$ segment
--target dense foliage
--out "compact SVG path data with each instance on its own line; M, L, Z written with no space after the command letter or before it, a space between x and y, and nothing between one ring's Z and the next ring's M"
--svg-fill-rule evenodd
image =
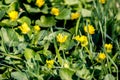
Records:
M118 80L120 71L118 67L120 67L120 0L0 0L0 80Z

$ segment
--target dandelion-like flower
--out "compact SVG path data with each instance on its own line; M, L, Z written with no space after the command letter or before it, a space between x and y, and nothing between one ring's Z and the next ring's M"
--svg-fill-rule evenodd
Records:
M43 0L36 0L36 3L35 3L38 7L42 7L44 5L45 1Z
M75 13L71 13L71 19L73 20L79 18L80 14L81 13L76 12Z
M54 7L51 9L51 14L58 16L59 14L59 9Z
M105 44L104 46L106 50L107 53L108 51L108 53L112 51L113 45L109 43L110 44Z
M95 30L93 26L89 24L89 25L84 27L84 31L89 33L90 34L94 34L95 32Z
M80 36L78 35L73 38L74 39L79 42L81 41L80 38Z
M26 34L30 31L30 29L27 23L24 22L20 27L19 25L19 29L23 32L21 33Z
M12 12L8 13L9 16L12 21L15 21L18 17L18 12L16 11L10 11Z
M57 35L57 41L61 43L64 43L67 39L68 36L66 35L64 35L60 33Z
M104 60L106 57L107 56L103 53L100 53L99 52L98 57L100 60Z
M104 4L105 4L106 0L99 0L99 3Z
M54 60L46 60L46 63L48 68L52 68L54 63Z
M40 27L37 25L35 25L34 28L35 31L40 31Z
M84 47L88 45L88 41L87 37L83 35L81 36L78 35L74 37L75 40L81 43L81 47L82 46Z

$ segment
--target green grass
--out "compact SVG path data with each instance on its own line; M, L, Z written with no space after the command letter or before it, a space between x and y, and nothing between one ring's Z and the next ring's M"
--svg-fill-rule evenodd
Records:
M100 3L99 0L46 0L42 7L38 7L36 4L36 0L1 0L0 3L0 80L119 80L119 76L120 72L119 68L120 66L120 9L119 11L120 5L120 0L106 0L105 4ZM83 35L87 36L88 45L84 46L80 45L83 43L73 39L78 35L81 37ZM88 25L91 24L95 29L95 33L93 34L86 33L83 27ZM25 35L19 27L25 22L30 29ZM17 11L18 13L16 20L12 21L8 14L12 11ZM57 39L57 37L59 33L63 35L68 37L62 44ZM59 14L60 15L56 16L50 13L53 6L59 9ZM79 17L71 21L71 13L75 12L81 13ZM111 43L113 47L111 52L107 52L107 51L104 45ZM102 60L97 61L100 52L105 54L106 57ZM40 26L40 30L35 31L34 26L36 25ZM46 60L52 60L55 62L46 62ZM24 31L25 25L23 29Z

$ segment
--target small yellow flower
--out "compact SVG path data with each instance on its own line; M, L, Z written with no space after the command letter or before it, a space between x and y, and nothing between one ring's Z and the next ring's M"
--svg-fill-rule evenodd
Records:
M38 7L42 7L44 5L45 1L43 0L36 0L36 4Z
M106 50L107 53L108 51L108 53L112 51L113 45L109 43L110 44L105 44L104 46Z
M87 32L89 32L89 34L94 34L95 32L95 30L93 26L89 24L89 25L84 27L84 31Z
M16 11L10 11L12 12L8 13L9 16L12 21L15 21L18 17L18 12Z
M85 47L86 46L88 45L88 41L87 37L83 35L83 36L80 37L81 46Z
M104 4L105 4L106 0L99 0L99 3Z
M73 38L74 39L79 42L81 41L80 38L80 36L78 35Z
M81 47L82 46L84 47L88 45L88 41L87 37L83 35L81 36L78 35L74 37L75 40L81 43Z
M37 25L35 25L34 28L35 31L40 31L40 27Z
M54 63L54 60L46 60L46 63L48 68L52 68Z
M71 19L73 20L79 18L80 14L81 13L76 12L75 13L71 13Z
M30 31L29 25L28 27L27 23L23 23L20 27L19 25L19 29L23 32L21 33L26 34Z
M99 52L98 57L100 60L104 60L106 57L107 56L103 53L100 53Z
M64 63L64 65L62 65L66 68L69 68L69 64L68 63Z
M61 43L64 43L67 39L67 37L69 36L65 35L59 33L57 36L57 41Z
M58 16L59 14L59 9L54 7L51 9L51 14Z

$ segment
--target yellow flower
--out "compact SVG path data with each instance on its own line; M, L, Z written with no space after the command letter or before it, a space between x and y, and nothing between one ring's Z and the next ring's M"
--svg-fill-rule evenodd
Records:
M80 14L81 13L76 12L75 13L71 13L71 19L73 20L79 18Z
M56 16L59 15L59 9L54 7L51 9L51 14L56 15Z
M54 60L46 60L46 63L48 68L52 68L54 63Z
M20 27L19 25L19 29L23 32L21 33L26 34L30 31L29 25L28 27L27 23L23 23Z
M35 25L34 28L35 31L40 31L40 27L37 25Z
M84 47L88 45L88 41L87 37L83 35L81 36L78 35L73 38L82 44L80 45Z
M108 51L108 53L112 51L113 45L111 44L105 44L104 46L106 50L107 53Z
M69 64L68 63L64 63L63 65L65 68L69 68Z
M87 32L89 32L89 34L94 34L95 32L95 30L93 26L89 24L89 25L84 27L84 31Z
M57 41L61 43L64 43L67 39L67 37L69 36L65 35L59 33L57 36Z
M99 0L99 3L104 4L105 4L106 0Z
M88 41L87 37L83 35L83 36L80 37L81 46L85 47L86 46L88 45Z
M107 56L103 53L100 53L99 52L98 57L100 60L104 60L106 57Z
M16 11L10 11L12 12L8 13L9 16L12 21L15 21L18 17L18 12Z
M43 6L45 2L44 0L36 0L36 5L39 7Z
M74 39L79 42L80 42L80 36L78 35L73 38Z

